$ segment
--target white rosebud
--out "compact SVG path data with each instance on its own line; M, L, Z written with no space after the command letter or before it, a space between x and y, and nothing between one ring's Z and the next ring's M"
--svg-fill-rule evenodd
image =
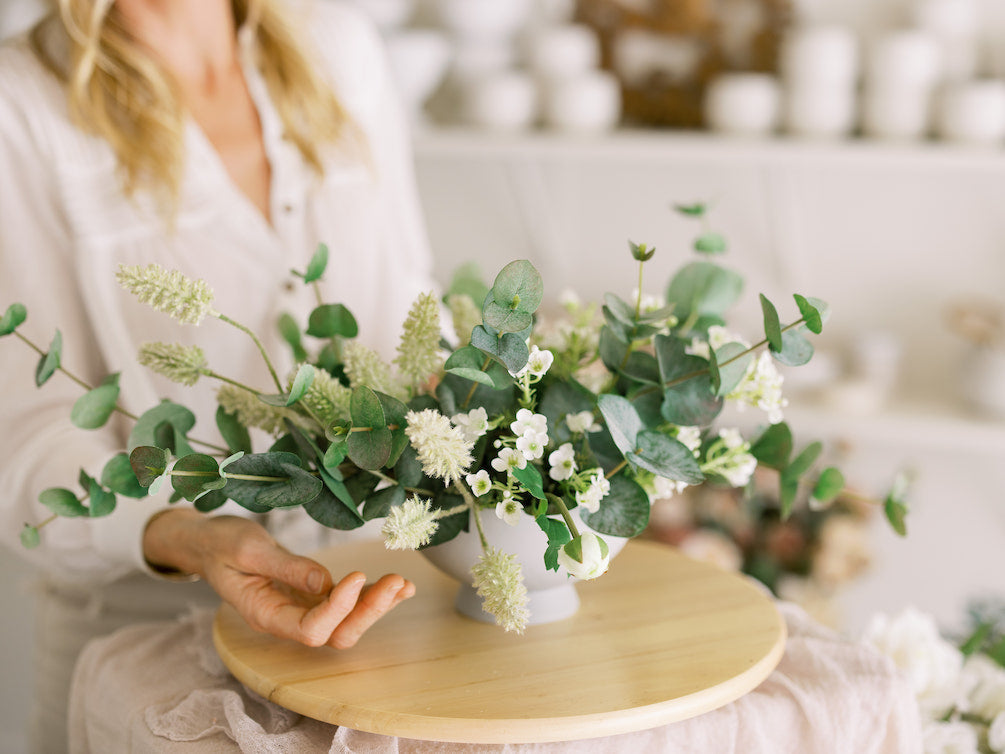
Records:
M562 546L558 554L558 563L574 577L585 580L589 580L599 577L608 570L610 557L608 545L604 540L592 532L587 531Z
M1005 671L999 667L994 674L990 673L973 691L970 698L971 710L981 716L990 719L1005 712Z
M549 476L556 481L562 481L568 479L575 472L576 468L574 457L574 450L571 443L565 443L549 455L549 465L550 463Z
M511 423L510 428L514 435L518 437L530 432L538 434L547 434L547 417L541 414L536 414L528 409L523 408L518 410L515 421Z
M523 511L522 505L516 500L511 492L507 491L503 493L502 500L497 504L495 510L496 516L511 526L515 526L519 523L521 515Z
M595 432L600 431L601 427L595 420L594 414L590 411L584 411L576 413L571 413L566 415L565 420L570 432L574 433Z
M523 453L511 448L503 448L497 457L491 461L491 465L496 471L501 472L505 471L510 472L515 469L522 469L526 467L527 460Z
M467 475L466 482L476 497L480 497L488 493L492 487L492 483L488 471L483 469L474 474Z
M976 731L967 723L962 721L956 721L944 722L932 721L925 724L923 730L923 749L925 754L975 754L979 751Z
M541 433L527 432L518 438L516 444L517 449L522 453L527 460L537 460L543 457L544 451L549 439L546 433Z

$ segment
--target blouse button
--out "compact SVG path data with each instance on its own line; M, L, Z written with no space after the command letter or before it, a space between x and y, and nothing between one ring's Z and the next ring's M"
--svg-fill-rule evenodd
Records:
M292 204L288 203L283 205L283 211L288 214L293 212L294 211L294 207Z
M283 283L283 290L287 293L293 293L295 290L295 284L291 281L288 280Z

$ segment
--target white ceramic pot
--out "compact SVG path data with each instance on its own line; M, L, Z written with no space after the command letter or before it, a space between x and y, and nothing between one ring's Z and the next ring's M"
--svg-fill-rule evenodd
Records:
M356 6L372 20L383 33L400 28L409 22L415 12L416 0L348 0L350 4Z
M853 86L858 77L860 64L858 38L851 28L835 25L820 25L816 26L797 27L788 33L782 41L779 64L781 75L787 84L816 89L844 88Z
M994 80L966 82L947 88L942 94L937 112L937 128L940 138L959 143L986 146L999 146L1005 139L1005 82Z
M423 105L443 80L450 62L451 46L445 34L432 29L410 29L388 34L386 41L387 52L392 75L398 87L402 99L410 111L413 121L421 120Z
M857 104L856 93L852 87L837 86L830 88L793 86L788 89L784 98L782 119L785 130L795 136L811 138L832 139L845 137L850 134L856 124Z
M463 88L463 102L462 109L469 124L491 131L517 131L527 129L536 123L539 111L539 93L537 83L530 75L517 71L506 71L470 81Z
M747 73L721 75L711 83L705 95L704 114L707 126L714 131L731 135L760 136L771 134L778 127L780 114L781 90L776 78L767 74Z
M568 24L542 28L529 36L526 44L528 65L535 74L547 80L566 78L587 73L599 67L601 55L599 39L596 32L588 26L576 24Z
M510 38L523 29L529 21L533 5L533 0L438 0L437 10L441 23L458 37L470 39L489 39Z
M864 135L875 138L894 140L912 140L919 139L927 135L930 129L932 102L931 90L927 87L897 87L877 86L870 84L863 93L862 102L862 127Z
M968 355L962 366L961 387L964 399L971 408L984 418L999 419L1005 418L1005 352L992 348L975 348Z
M869 48L865 77L867 85L871 88L889 90L902 88L914 91L931 89L941 78L943 69L942 52L939 40L934 34L918 29L888 32L875 40Z
M578 610L580 602L575 587L577 580L562 569L551 571L545 568L543 557L547 544L547 538L530 515L522 515L517 526L510 526L497 517L492 509L484 509L479 512L483 529L489 544L517 557L522 566L529 599L530 625L552 622L570 617ZM419 551L437 568L458 581L461 585L455 603L457 610L467 616L483 622L493 623L495 619L481 608L481 599L471 585L471 568L479 559L483 549L473 520L469 532L463 532L449 542ZM628 539L603 535L612 558L623 549ZM587 529L575 510L571 513L581 531Z
M558 130L581 133L598 133L613 130L620 121L622 103L620 85L615 76L605 71L592 71L576 76L553 81L547 85L543 104L544 118L547 125Z

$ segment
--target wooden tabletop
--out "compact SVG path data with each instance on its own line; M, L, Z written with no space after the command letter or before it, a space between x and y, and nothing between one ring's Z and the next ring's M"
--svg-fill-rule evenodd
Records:
M525 743L584 739L646 729L695 716L727 704L753 689L772 672L784 652L785 625L770 599L745 578L688 559L663 544L632 540L601 579L577 585L583 605L574 618L529 628L522 637L459 615L451 608L458 585L414 552L387 552L380 543L361 543L322 552L317 558L336 574L359 569L373 579L386 572L398 572L415 582L419 592L375 625L354 649L311 648L252 631L232 608L223 605L214 622L214 642L222 660L240 681L271 701L309 717L359 730L409 738L471 743Z

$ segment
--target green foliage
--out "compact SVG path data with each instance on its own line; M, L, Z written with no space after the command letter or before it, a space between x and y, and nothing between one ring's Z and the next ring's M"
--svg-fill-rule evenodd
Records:
M648 494L636 481L623 473L619 473L610 478L611 491L601 502L599 509L595 514L581 509L580 514L585 524L601 534L624 537L635 537L643 532L649 521L650 506Z
M27 318L27 309L23 304L17 303L10 304L1 319L0 317L0 337L8 335L14 332Z
M49 346L49 350L41 357L36 367L35 378L36 385L40 387L47 382L50 378L61 365L62 341L61 331L57 330Z
M309 316L307 334L319 338L330 338L338 336L346 338L355 338L358 334L358 325L354 317L348 309L342 304L322 304L314 309Z
M293 355L294 362L305 362L308 358L308 354L303 345L300 328L297 323L291 315L287 313L282 313L276 323L281 337L290 345Z
M54 514L64 517L77 517L90 515L87 509L79 500L73 491L63 488L48 488L40 493L38 500Z
M538 526L545 534L547 538L547 546L543 556L545 567L549 570L557 571L559 567L558 560L558 554L562 546L573 539L564 521L549 518L543 514L537 516L535 520Z
M697 252L709 255L724 253L727 249L727 242L724 236L718 233L712 232L706 232L694 240L694 248Z
M305 283L311 283L322 278L326 269L329 258L329 249L326 244L320 243L316 249L308 265L303 277Z
M753 442L750 451L760 465L780 471L788 466L793 449L793 438L791 430L784 421L770 426Z
M216 425L222 437L230 450L248 453L252 451L251 439L247 428L241 423L234 414L227 413L223 406L218 406L215 416Z
M25 523L20 533L20 544L26 549L32 549L38 547L40 543L40 536L39 529L36 527Z
M762 294L759 295L763 316L764 333L770 348L775 351L782 351L784 346L783 341L783 336L779 316L775 307L769 299Z
M666 296L668 303L674 306L674 313L683 321L704 316L723 317L726 311L738 300L743 288L743 279L736 273L708 262L693 262L684 266L671 280Z
M105 379L101 385L87 392L76 401L71 411L71 420L74 425L83 429L98 429L106 423L115 409L120 391L119 382L119 376L117 373Z
M154 446L161 445L179 456L190 455L193 451L187 440L187 433L195 426L196 418L190 410L180 405L165 400L141 415L136 422L129 436L127 446L130 452L140 446Z
M631 463L662 477L686 482L692 485L699 484L704 481L704 476L691 450L676 439L656 430L645 430L638 433L635 443L636 449L625 453L626 459Z

